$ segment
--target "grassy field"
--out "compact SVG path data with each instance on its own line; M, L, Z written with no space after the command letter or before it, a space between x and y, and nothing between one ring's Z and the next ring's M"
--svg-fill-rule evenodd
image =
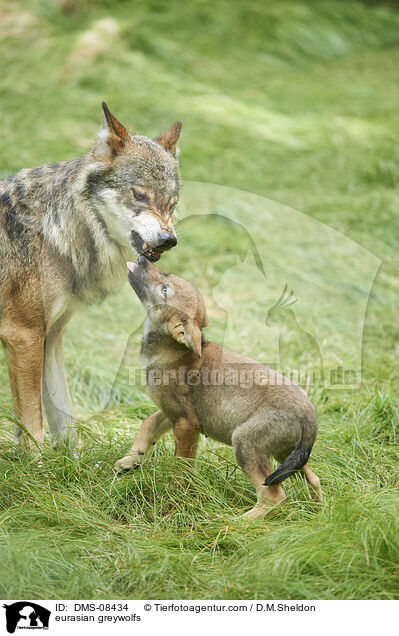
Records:
M0 598L14 598L354 599L399 597L398 425L399 419L398 331L399 165L399 12L376 2L246 1L119 0L3 0L0 6L0 127L0 177L19 169L75 157L88 151L98 131L102 98L131 131L155 136L180 117L184 126L180 142L183 182L178 247L162 259L162 268L186 276L202 290L209 312L208 338L269 363L285 362L293 370L316 362L312 347L317 342L326 372L339 366L356 371L356 383L336 388L317 382L308 387L318 413L320 432L309 463L321 479L325 500L321 506L313 504L299 475L285 482L288 503L273 516L244 527L237 517L254 503L254 490L236 466L231 450L209 440L203 441L196 467L174 458L172 435L159 442L140 470L115 478L112 464L125 453L142 419L155 410L141 385L135 383L143 313L130 288L73 318L65 336L65 358L79 434L78 457L46 445L41 457L14 458L12 448L12 408L4 356L0 353L0 564ZM265 321L287 283L299 302L267 327Z

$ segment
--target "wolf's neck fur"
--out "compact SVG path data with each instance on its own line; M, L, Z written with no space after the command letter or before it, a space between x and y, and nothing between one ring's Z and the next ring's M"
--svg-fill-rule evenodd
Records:
M178 366L179 362L187 364L187 358L192 356L194 361L197 357L183 345L177 342L169 335L152 324L147 315L144 325L144 336L142 341L141 350L142 366L147 370L155 368L161 371L170 364Z
M126 256L132 253L128 248L128 236L124 245L111 236L104 221L95 205L95 189L104 177L104 168L96 161L91 153L75 160L23 170L0 183L0 194L4 191L8 193L13 214L25 228L24 232L27 239L33 233L40 236L52 256L64 270L70 282L70 291L73 296L84 302L99 302L107 295L117 290L124 278Z

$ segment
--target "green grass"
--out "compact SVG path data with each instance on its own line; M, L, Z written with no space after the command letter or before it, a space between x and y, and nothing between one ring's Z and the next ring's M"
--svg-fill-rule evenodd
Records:
M162 269L184 275L201 288L210 314L207 337L266 362L276 362L277 333L263 323L287 281L299 300L293 307L301 330L313 334L322 350L326 370L339 364L361 370L361 386L337 390L316 385L308 387L319 416L320 430L310 463L321 479L325 500L321 507L313 504L299 475L285 482L288 503L274 516L245 527L236 518L254 503L254 490L236 466L230 449L204 439L196 468L174 458L172 435L159 442L140 470L115 478L111 466L125 453L143 418L155 410L141 385L131 383L137 365L143 313L130 288L73 318L65 336L65 358L79 431L79 457L70 457L65 449L51 450L47 442L42 457L13 457L11 405L4 354L0 358L0 400L2 433L0 443L0 598L207 598L390 599L399 597L398 429L399 407L398 345L399 153L399 16L393 4L328 1L210 2L157 1L45 0L6 2L0 7L1 103L0 176L6 176L23 167L72 158L87 151L97 132L102 98L131 131L156 135L180 117L184 124L180 147L184 185L178 228L180 245L162 259ZM304 352L292 347L289 362L295 368L305 363ZM262 259L267 279L256 268L256 253Z

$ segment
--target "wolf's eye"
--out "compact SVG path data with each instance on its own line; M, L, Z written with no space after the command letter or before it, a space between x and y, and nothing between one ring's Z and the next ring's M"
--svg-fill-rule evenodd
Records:
M166 285L163 285L161 288L161 292L164 297L166 298L167 296L167 289L168 289Z
M146 195L138 191L133 187L131 188L134 198L138 201L144 201L147 199Z

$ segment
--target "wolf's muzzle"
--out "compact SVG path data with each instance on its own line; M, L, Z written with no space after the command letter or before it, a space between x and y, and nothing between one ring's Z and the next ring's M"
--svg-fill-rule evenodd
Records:
M157 241L155 245L151 247L144 243L143 248L141 253L148 259L153 262L157 261L160 257L163 252L169 250L177 244L177 237L173 234L165 232L158 234Z
M139 255L143 254L147 259L153 262L158 260L163 252L169 250L177 244L177 239L174 233L166 232L161 232L158 234L155 242L151 244L146 243L139 233L133 230L130 237L132 246Z
M144 241L140 234L135 231L131 231L131 242L132 246L139 255L143 254L147 259L154 262L160 259L162 252L169 250L177 244L177 239L174 233L162 232L157 235L156 242L152 243L151 245Z
M158 240L157 249L164 251L168 250L177 245L177 239L175 235L167 232L163 232L165 233L160 233L158 236Z

